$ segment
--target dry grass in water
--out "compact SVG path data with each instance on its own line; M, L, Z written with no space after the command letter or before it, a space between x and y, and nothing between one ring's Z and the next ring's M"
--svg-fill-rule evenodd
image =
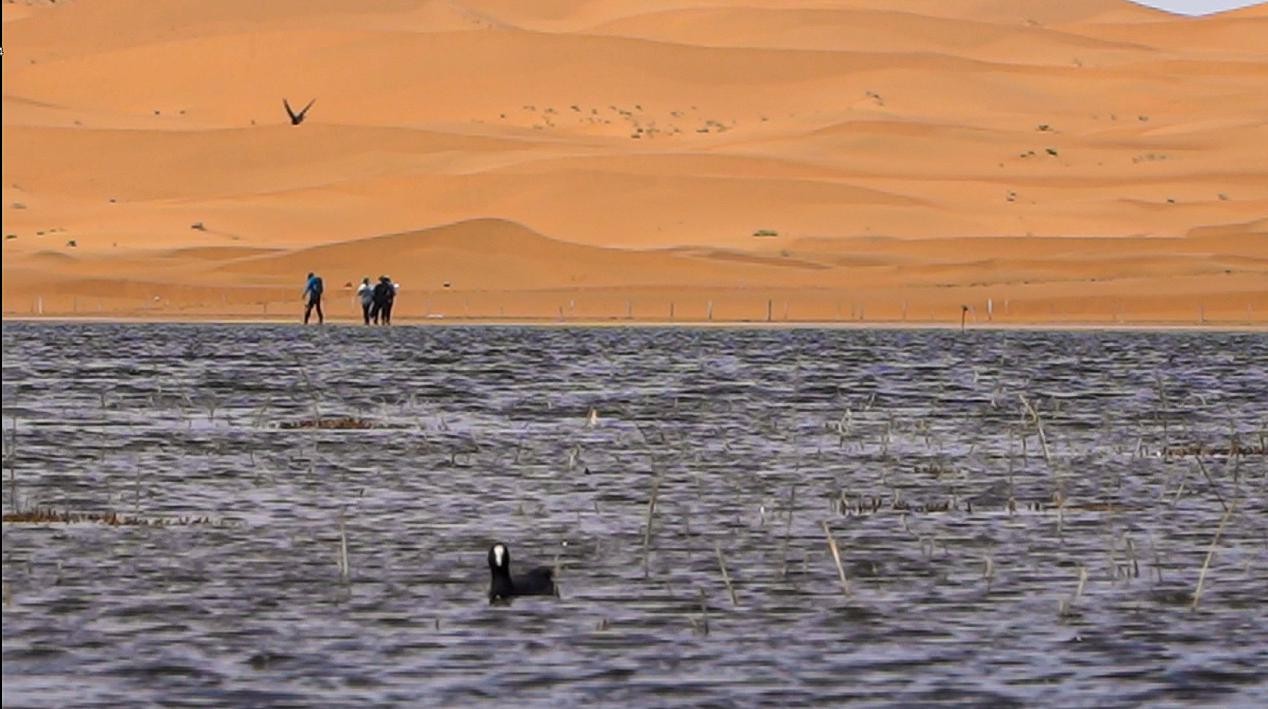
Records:
M1233 440L1227 445L1206 445L1199 443L1182 444L1167 446L1163 451L1164 458L1174 458L1210 456L1223 456L1227 457L1240 456L1268 456L1268 449L1265 445L1243 444Z
M337 418L312 418L280 423L280 428L289 430L298 429L346 430L361 430L378 428L383 427L372 421L355 417L341 417Z
M72 512L68 510L59 511L47 508L36 508L19 512L7 513L3 515L3 522L7 524L71 524L94 523L109 526L165 527L174 526L221 526L223 522L206 517L148 518L111 512Z

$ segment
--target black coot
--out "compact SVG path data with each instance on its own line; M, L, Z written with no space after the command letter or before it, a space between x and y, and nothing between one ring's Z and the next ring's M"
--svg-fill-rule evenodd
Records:
M489 594L490 602L506 601L517 596L540 595L558 595L556 586L553 580L553 570L547 567L537 567L513 579L510 570L510 557L507 545L496 542L489 550L488 561L491 573L491 582Z

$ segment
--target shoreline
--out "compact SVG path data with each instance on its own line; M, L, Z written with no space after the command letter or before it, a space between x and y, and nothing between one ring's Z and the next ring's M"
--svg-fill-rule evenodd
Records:
M1100 323L1091 321L1045 322L1041 321L969 323L962 328L958 322L920 321L791 321L723 320L589 319L562 320L545 318L466 318L402 318L391 327L501 327L597 329L602 328L780 330L814 329L827 330L1061 331L1162 332L1268 333L1268 323L1236 322L1211 322L1204 324L1158 321ZM344 328L382 329L353 319L328 320L324 325L305 325L297 318L275 318L211 316L201 317L97 317L75 316L5 316L0 319L5 324L11 323L61 325L85 324L254 325L288 325L313 328L331 327Z

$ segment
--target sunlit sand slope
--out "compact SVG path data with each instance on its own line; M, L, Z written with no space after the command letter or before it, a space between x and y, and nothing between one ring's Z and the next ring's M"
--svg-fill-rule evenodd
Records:
M3 127L4 313L182 317L290 317L307 271L323 273L339 317L354 313L343 284L386 273L403 282L400 310L407 317L959 321L964 305L979 322L1266 322L1268 313L1268 15L1261 6L1194 20L1116 0L900 0L656 0L230 1L104 0L48 3L4 2ZM291 126L281 98L298 105L317 99L304 124Z

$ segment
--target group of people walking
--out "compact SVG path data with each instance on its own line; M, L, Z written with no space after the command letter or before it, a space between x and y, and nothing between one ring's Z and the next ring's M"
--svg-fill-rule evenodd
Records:
M398 286L387 275L381 275L377 284L371 286L369 277L365 277L358 289L357 294L362 308L365 325L375 324L390 325L392 310Z
M390 325L394 302L399 286L387 276L379 276L378 283L371 285L370 277L365 277L357 290L357 297L362 308L365 325L375 324ZM305 324L309 323L312 312L316 311L319 325L325 322L322 307L324 288L322 278L314 273L309 272L303 294L306 302L303 320Z

